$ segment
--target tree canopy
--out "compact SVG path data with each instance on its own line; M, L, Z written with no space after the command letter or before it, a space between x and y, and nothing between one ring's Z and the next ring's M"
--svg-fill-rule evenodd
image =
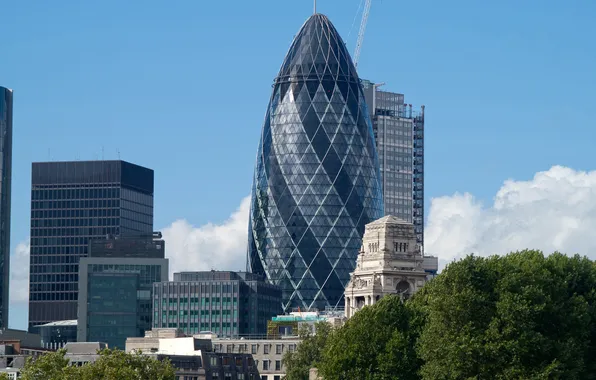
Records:
M596 343L596 266L590 259L578 256L571 257L558 253L545 257L542 252L525 250L504 256L480 257L471 255L450 265L411 299L404 302L390 295L373 306L364 307L340 328L332 330L322 339L309 341L308 351L321 352L317 358L308 363L310 356L303 355L301 343L293 357L302 357L299 375L288 379L306 379L304 368L317 367L323 379L596 379L595 347ZM288 373L294 373L294 361L288 360Z
M175 380L175 370L168 360L159 361L151 357L137 353L128 353L118 350L105 349L99 352L100 357L95 362L86 364L82 366L69 366L69 359L65 357L66 351L62 350L44 355L35 360L28 359L22 371L20 379L25 380L141 380L149 379L164 380Z

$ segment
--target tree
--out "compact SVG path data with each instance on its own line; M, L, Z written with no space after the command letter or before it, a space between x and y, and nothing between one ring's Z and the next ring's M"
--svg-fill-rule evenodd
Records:
M424 362L420 372L424 379L548 379L552 378L581 379L596 378L594 359L596 336L596 271L593 261L578 256L570 257L557 253L545 258L540 251L522 251L503 256L484 258L472 256L451 264L434 280L415 295L411 306L422 316L423 326L418 345L418 354Z
M32 357L27 358L24 368L20 371L20 380L57 380L76 379L73 372L77 369L68 366L69 359L65 358L66 350L62 349L61 350L43 355L34 360Z
M100 357L95 362L86 364L80 367L69 365L69 360L65 357L66 351L62 350L44 355L35 360L28 359L21 373L21 379L26 380L143 380L147 379L164 380L175 380L175 371L168 359L160 361L148 356L137 353L128 353L118 350L105 349L99 352Z
M414 320L412 313L400 298L396 296L386 296L373 306L368 306L357 312L345 325L333 332L328 340L323 352L322 358L318 366L319 372L326 380L343 379L418 379L417 372L421 364L415 350L415 343L419 329L410 322Z
M304 326L300 329L299 334L301 341L294 352L287 352L283 358L283 363L286 368L285 380L301 380L308 379L310 369L317 366L321 358L322 351L332 331L331 325L326 322L319 322L315 324L315 330L314 335L308 326Z

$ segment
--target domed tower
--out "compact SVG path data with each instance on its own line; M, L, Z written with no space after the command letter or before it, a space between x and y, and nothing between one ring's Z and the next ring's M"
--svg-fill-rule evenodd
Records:
M295 38L274 81L273 90L261 134L253 183L249 225L247 269L252 272L264 274L270 282L282 287L283 308L286 312L298 306L303 310L343 307L343 293L354 267L366 224L383 216L383 204L377 155L373 132L359 77L344 43L335 28L326 16L314 13L304 24Z

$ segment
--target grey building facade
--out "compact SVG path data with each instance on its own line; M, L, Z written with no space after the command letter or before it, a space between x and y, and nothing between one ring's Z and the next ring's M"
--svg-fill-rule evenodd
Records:
M154 175L153 170L123 161L76 161L72 162L44 162L32 163L31 221L29 312L29 327L61 320L77 319L78 279L78 266L80 258L87 256L90 240L105 239L108 234L118 235L132 233L153 233L153 197Z
M10 248L11 195L12 161L12 122L13 94L11 90L0 86L0 273L1 277L0 282L0 328L8 328L9 299Z
M79 286L77 340L81 342L97 341L107 343L110 348L124 349L127 337L139 337L144 336L145 331L151 329L153 283L167 281L168 277L168 261L165 257L165 243L159 232L155 239L151 236L129 236L91 242L89 256L81 258L79 268Z
M382 85L363 80L363 90L372 122L379 160L385 215L393 215L403 220L414 224L418 244L423 247L424 241L424 106L418 111L413 110L411 104L406 104L402 94L378 90Z
M267 331L267 320L281 312L281 288L265 282L264 276L243 272L230 272L208 271L206 272L186 272L174 274L174 281L154 284L153 328L177 328L190 335L205 331L210 331L220 336L231 337L259 335L265 335Z

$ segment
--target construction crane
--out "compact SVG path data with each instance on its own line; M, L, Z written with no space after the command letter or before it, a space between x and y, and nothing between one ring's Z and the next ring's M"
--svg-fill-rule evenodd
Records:
M357 67L360 54L362 46L364 35L366 28L372 0L366 0L364 8L357 42L354 54L353 60L355 67Z

